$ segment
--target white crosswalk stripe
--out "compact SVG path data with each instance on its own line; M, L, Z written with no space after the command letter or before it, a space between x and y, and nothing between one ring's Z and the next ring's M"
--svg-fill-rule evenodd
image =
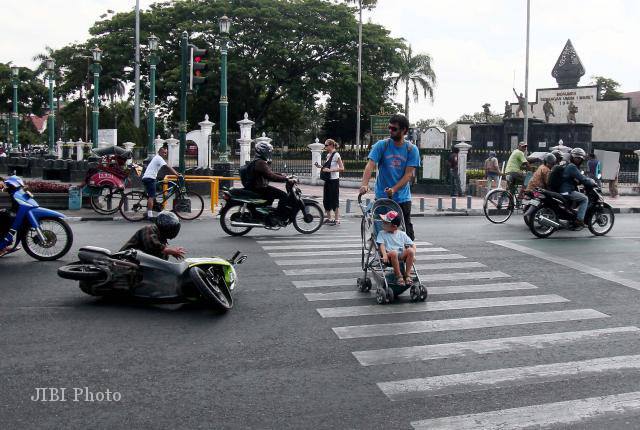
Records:
M318 275L327 274L331 275L336 274L357 273L362 272L361 267L348 267L346 268L342 267L332 268L328 269L324 268L292 269L283 271L285 275L289 276L310 275ZM453 269L487 267L483 264L478 262L461 262L459 263L444 263L422 264L416 264L414 267L418 270L430 270Z
M356 316L379 315L419 312L428 312L448 310L486 308L492 307L517 306L556 303L565 303L570 301L558 295L551 294L549 295L514 296L487 298L454 300L426 302L406 303L397 304L386 306L375 305L353 306L325 308L317 308L318 313L324 318L352 317Z
M471 341L426 345L358 351L352 353L361 365L368 366L435 360L458 357L464 357L477 354L487 354L503 352L511 352L530 349L539 349L562 345L566 345L578 342L599 341L608 341L624 335L640 336L640 328L631 326L567 332L549 333L533 335L476 340Z
M311 240L310 236L311 237L315 238L341 240L347 238L354 238L361 239L360 235L346 234L334 234L328 233L322 234L318 232L311 236L305 235L278 236L262 236L254 237L259 244L263 241L272 241L274 240L283 242L292 241L306 241Z
M325 248L329 249L344 248L348 248L361 249L361 242L359 241L352 243L341 243L321 244L321 246L314 244L305 244L299 245L295 244L281 245L275 245L263 246L263 249L268 251L283 250L299 250ZM432 244L428 242L415 242L416 246L431 246Z
M640 355L626 355L578 361L574 361L519 367L497 369L404 380L378 383L379 389L392 400L396 401L419 397L454 394L465 392L478 391L495 388L502 388L526 384L551 382L579 377L594 376L605 372L618 371L640 371Z
M276 260L275 263L280 266L303 265L329 265L342 264L361 263L361 257L355 257L353 258L336 258L314 259L305 259L283 260ZM419 257L419 261L457 260L460 259L465 259L465 257L459 254L432 254Z
M508 278L510 275L497 271L486 271L482 272L472 272L450 273L420 274L420 278L423 283L429 282L444 281L472 280L475 279L491 279ZM356 286L357 278L353 278L338 278L305 280L293 281L294 287L299 288L329 287L338 286Z
M528 324L538 324L543 323L608 318L609 316L592 309L569 310L511 314L425 321L379 324L334 327L333 330L340 339L346 339L385 336L458 330L467 330L492 327L509 326Z
M325 244L329 243L335 243L337 240L341 243L354 243L361 244L362 242L359 237L352 237L334 238L328 237L326 238L317 238L302 240L291 241L287 240L273 240L257 241L258 244L263 245L291 244L308 244L321 243Z
M359 250L337 250L327 249L325 250L309 251L287 252L278 252L268 253L269 256L275 258L290 257L326 256L331 257L338 255L359 255ZM439 247L421 247L417 249L417 253L420 254L425 253L446 252L449 250Z
M619 415L637 415L640 411L640 391L605 396L551 403L472 414L423 420L411 422L412 427L417 430L500 430L507 429L512 430L532 428L545 428L551 426L570 425L583 423L588 420Z

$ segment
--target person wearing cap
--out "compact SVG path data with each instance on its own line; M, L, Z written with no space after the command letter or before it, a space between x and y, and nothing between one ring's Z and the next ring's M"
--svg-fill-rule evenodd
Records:
M498 183L500 176L500 171L498 161L495 151L490 151L488 158L484 161L485 174L487 182L487 190L491 190L493 182L495 182L496 189L498 187Z
M527 142L520 142L517 149L513 150L507 162L505 170L506 177L508 184L508 189L514 195L518 184L524 184L525 175L524 171L528 168L530 162L536 161L534 159L530 159L526 157L527 149ZM522 198L522 191L519 197Z
M397 211L390 211L385 214L379 215L383 222L383 229L379 231L376 239L382 260L385 264L389 263L393 268L396 279L396 283L401 286L411 286L413 282L411 275L411 271L415 258L415 244L405 232L399 229L401 222L401 218ZM405 271L404 276L400 270L400 261L405 261Z

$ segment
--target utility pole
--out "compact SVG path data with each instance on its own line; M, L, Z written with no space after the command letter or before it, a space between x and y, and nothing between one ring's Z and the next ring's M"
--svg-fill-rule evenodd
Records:
M358 45L358 61L357 84L357 107L356 130L356 152L358 159L360 154L360 146L361 124L361 101L362 79L362 18L362 0L358 0L359 6L359 24L358 28L359 32Z
M134 123L135 127L140 127L140 19L139 0L136 0L135 17L135 84L134 107Z
M526 36L526 54L525 77L525 105L524 120L523 137L523 141L526 145L528 142L528 122L529 114L528 91L528 86L529 64L529 46L530 24L530 0L527 0L527 13Z

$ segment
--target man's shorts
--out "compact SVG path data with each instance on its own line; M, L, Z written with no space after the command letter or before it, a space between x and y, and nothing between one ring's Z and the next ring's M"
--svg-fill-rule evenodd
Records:
M151 178L143 178L142 182L145 188L145 191L149 198L155 198L156 196L156 180Z
M521 172L509 172L506 174L506 178L509 183L516 184L524 184L525 176L525 174Z

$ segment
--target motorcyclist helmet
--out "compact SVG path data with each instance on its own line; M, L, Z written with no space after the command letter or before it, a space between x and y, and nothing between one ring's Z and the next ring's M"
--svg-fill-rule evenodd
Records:
M551 155L552 154L553 154L556 160L556 164L558 164L563 161L563 155L562 151L555 149L557 150L552 151Z
M579 159L581 163L586 157L586 152L581 148L573 148L570 152L570 154L571 158L575 159Z
M174 239L178 235L181 226L180 221L176 214L172 212L166 210L159 213L156 219L156 225L159 231L162 236L167 239Z
M556 157L554 154L550 153L549 153L545 155L543 161L548 167L551 167L556 164Z
M4 182L5 186L10 194L12 194L19 189L24 187L25 186L23 180L19 177L14 175L5 179Z
M255 149L255 153L257 157L261 159L266 161L270 161L272 157L273 150L273 146L269 143L265 142L260 142L256 144Z

